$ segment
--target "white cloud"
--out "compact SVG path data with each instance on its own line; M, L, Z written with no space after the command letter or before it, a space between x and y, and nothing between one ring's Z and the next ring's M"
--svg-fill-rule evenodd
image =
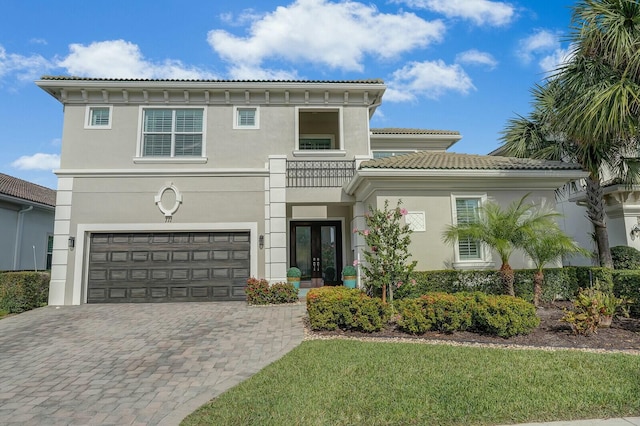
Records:
M337 3L326 0L297 0L289 6L280 6L276 10L253 22L246 37L240 37L223 30L211 30L208 35L208 42L219 55L238 69L260 67L265 60L284 60L290 63L301 61L319 64L330 68L351 71L363 71L363 58L367 55L385 59L441 41L446 28L441 21L426 21L411 13L389 14L380 13L373 5L367 5L349 0Z
M545 29L539 29L528 37L520 40L517 55L526 65L535 60L542 71L547 74L551 73L571 58L572 47L563 48L561 44L561 33L552 31Z
M450 18L460 18L468 20L479 26L485 25L498 26L502 26L507 25L514 20L516 15L514 7L509 3L500 1L480 0L396 0L397 3L406 3L409 7L427 9L444 15Z
M23 156L12 162L11 166L20 170L50 170L59 168L60 164L60 156L56 154L37 153L31 156Z
M497 66L498 62L491 54L474 49L459 53L456 57L456 61L457 63L473 65L482 65L488 67L489 69L493 69Z
M5 48L0 45L0 79L7 77L13 77L22 81L31 81L39 77L53 66L47 59L39 55L23 56L23 55L7 53Z
M458 64L447 65L441 60L435 61L413 62L394 72L388 84L389 89L385 93L385 100L393 102L412 101L421 96L428 98L436 99L448 91L452 91L466 94L471 90L476 90L470 78Z
M539 29L533 34L526 38L519 41L519 46L517 54L523 62L528 64L533 60L535 55L540 53L552 51L560 47L560 33L554 32L544 29Z
M86 46L81 44L70 44L70 54L65 58L58 61L57 65L67 69L69 74L86 77L115 78L148 78L171 79L213 79L218 77L205 70L184 65L181 61L169 59L162 62L156 63L146 60L137 45L123 40L111 40L107 41L94 42Z

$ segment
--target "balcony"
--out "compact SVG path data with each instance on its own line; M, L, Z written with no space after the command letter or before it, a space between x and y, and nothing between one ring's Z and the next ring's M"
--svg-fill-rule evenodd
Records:
M294 188L309 188L313 187L322 188L342 187L344 183L348 182L353 178L355 170L355 161L287 161L287 187Z

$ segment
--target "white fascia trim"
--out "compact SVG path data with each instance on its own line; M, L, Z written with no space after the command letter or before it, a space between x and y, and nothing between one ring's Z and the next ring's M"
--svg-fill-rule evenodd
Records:
M148 169L144 169L63 169L55 170L54 173L59 176L90 177L155 177L178 176L210 177L219 176L223 177L228 176L235 177L250 176L265 177L269 176L269 169L252 168L240 169L242 168L216 169Z
M587 176L587 172L576 170L485 170L463 169L448 169L444 170L436 169L361 169L356 171L353 179L343 187L347 194L352 195L366 178L390 179L397 178L408 178L412 179L425 178L446 178L452 180L460 180L492 178L508 179L557 180L565 182L582 178Z
M251 269L250 276L258 276L258 222L238 222L236 223L190 223L186 224L170 223L160 223L156 224L144 223L114 224L78 224L76 228L76 245L75 250L76 254L72 295L72 305L87 303L87 294L89 255L89 243L88 239L89 233L97 232L198 232L235 231L250 231L250 259Z

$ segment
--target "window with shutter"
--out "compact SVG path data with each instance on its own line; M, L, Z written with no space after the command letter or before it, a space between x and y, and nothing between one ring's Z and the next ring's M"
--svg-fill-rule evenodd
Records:
M203 109L145 109L143 113L143 136L142 156L175 157L202 156L203 142Z
M480 205L480 199L474 198L457 198L455 203L456 207L456 220L458 225L472 223L477 221L479 217L478 209ZM462 238L458 240L458 250L460 260L476 260L481 259L481 250L480 243L469 238Z

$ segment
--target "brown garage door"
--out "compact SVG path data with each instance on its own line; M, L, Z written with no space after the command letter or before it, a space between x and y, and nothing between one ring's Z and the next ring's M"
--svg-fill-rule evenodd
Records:
M203 232L185 233L93 233L90 238L88 293L87 302L93 303L200 301L245 300L244 286L250 273L250 240L248 232Z

